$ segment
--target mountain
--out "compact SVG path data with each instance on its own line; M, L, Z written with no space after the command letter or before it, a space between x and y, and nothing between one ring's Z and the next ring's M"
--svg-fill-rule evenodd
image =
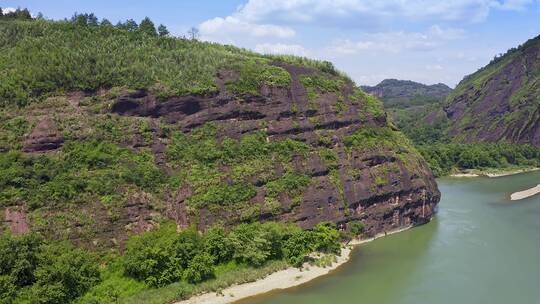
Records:
M518 47L510 50L505 54L495 58L491 63L472 74L465 77L448 97L442 108L432 112L425 121L432 124L447 120L449 125L448 134L457 141L468 143L473 142L495 142L503 140L515 143L527 143L540 147L540 35Z
M386 108L406 108L428 104L429 104L443 100L451 92L451 88L442 83L431 85L427 85L407 80L386 79L375 86L360 86L364 91L379 98L383 101Z
M230 227L244 222L277 221L297 224L306 230L325 220L349 229L347 224L362 221L367 235L425 222L433 215L440 196L433 176L426 163L401 133L389 122L380 101L357 88L350 79L336 71L330 63L287 56L265 56L230 46L168 37L123 26L114 27L109 23L81 22L77 17L76 22L28 21L1 21L0 26L0 167L0 212L3 216L2 224L16 233L36 231L48 238L69 240L89 248L119 247L132 234L149 230L164 221L174 221L178 227L206 230L215 223Z

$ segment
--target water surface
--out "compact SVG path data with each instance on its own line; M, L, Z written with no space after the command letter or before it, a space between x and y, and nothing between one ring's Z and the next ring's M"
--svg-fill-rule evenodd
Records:
M437 217L428 224L362 245L353 251L351 261L331 274L301 286L248 299L238 302L244 304L306 304L329 303L333 304L368 303L396 303L401 304L438 303L540 303L540 195L519 201L509 201L510 193L532 187L540 182L540 171L525 174L496 178L446 178L438 181L442 196Z

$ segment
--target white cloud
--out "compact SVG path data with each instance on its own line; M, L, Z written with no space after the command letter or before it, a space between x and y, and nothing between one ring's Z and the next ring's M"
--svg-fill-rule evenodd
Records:
M282 23L293 22L306 23L310 22L339 23L347 19L351 19L363 25L366 19L371 20L390 18L396 18L414 20L424 19L438 20L481 21L487 17L492 9L517 10L522 10L534 2L534 0L447 0L443 1L437 0L387 0L383 1L363 0L249 0L246 4L239 7L233 16L243 20L247 20L253 23L264 22L277 22ZM350 21L347 25L351 25Z
M425 68L426 70L431 71L439 71L445 69L440 65L437 64L433 65L426 65Z
M2 13L5 14L14 12L18 9L17 8L9 7L2 7L1 10L2 8ZM31 17L35 18L38 17L34 13L30 11L30 13Z
M268 43L263 43L261 44L257 44L254 49L257 52L267 54L290 54L300 56L310 56L310 52L300 45L296 44L292 44L274 43L276 44Z
M203 22L199 27L203 36L211 39L208 40L214 40L211 38L218 38L229 35L248 35L254 37L268 37L289 38L295 36L295 31L290 28L286 27L269 24L259 24L251 23L233 16L229 16L224 18L218 17Z
M434 49L445 41L464 38L465 33L462 29L444 29L436 25L434 25L425 32L408 32L400 31L363 34L361 39L357 41L353 41L348 39L335 41L327 50L331 53L348 55L349 54L354 54L365 51L372 51L394 53L399 53L406 50L415 51L426 51Z
M10 7L4 7L6 8L2 8L2 11L4 14L14 12L16 11L16 8Z
M528 6L534 3L534 0L507 0L505 1L493 1L492 6L499 9L506 10L515 10L519 11L523 10Z

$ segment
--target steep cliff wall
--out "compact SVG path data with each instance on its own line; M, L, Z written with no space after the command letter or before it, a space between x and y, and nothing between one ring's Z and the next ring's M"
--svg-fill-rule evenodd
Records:
M468 142L486 141L491 142L505 140L516 143L527 143L540 147L540 38L536 37L518 48L511 50L474 74L465 77L449 96L443 110L443 116L449 119L451 125L448 133L459 141ZM428 120L430 122L439 120L435 116L441 116L440 112L431 115Z
M214 224L229 226L242 222L274 220L292 222L309 229L320 221L333 221L346 230L350 222L363 221L368 235L395 228L424 223L432 217L440 195L433 177L422 158L387 119L381 102L358 88L329 63L293 57L265 56L232 47L168 37L155 37L110 27L78 27L68 23L39 21L6 23L0 29L0 42L4 42L6 52L1 53L0 68L11 71L0 75L0 122L0 214L4 215L4 224L15 232L38 231L51 238L70 239L87 246L118 246L131 234L151 229L163 220L173 219L181 227L196 225L201 231Z
M422 223L432 217L439 199L437 187L429 169L403 136L390 126L378 101L360 91L350 83L312 69L291 65L277 64L291 74L291 88L262 87L258 96L233 96L223 84L218 95L205 98L193 96L157 101L156 96L143 92L121 96L113 104L111 110L121 115L161 118L188 134L198 127L213 122L216 130L215 139L218 144L230 139L241 140L250 134L264 134L264 140L270 144L293 140L305 144L305 150L291 154L290 159L279 159L276 155L268 154L274 161L255 161L242 159L237 162L228 162L221 158L219 171L225 175L220 183L232 185L238 182L233 174L245 165L262 166L253 169L253 175L241 180L255 186L253 194L246 203L219 207L208 205L194 209L195 202L191 200L201 189L194 183L187 182L176 192L167 212L183 226L197 224L202 229L216 222L236 223L242 220L278 220L298 223L302 227L309 228L322 221L330 221L346 225L349 221L362 220L366 225L366 231L371 234L394 228ZM289 177L308 180L297 189L285 189L278 193L273 193L272 183ZM325 90L322 86L306 87L307 79L316 79L320 77L328 78L337 84L335 91ZM219 74L216 83L225 83L239 76L233 72ZM192 164L179 164L170 159L167 165L178 170L193 170Z

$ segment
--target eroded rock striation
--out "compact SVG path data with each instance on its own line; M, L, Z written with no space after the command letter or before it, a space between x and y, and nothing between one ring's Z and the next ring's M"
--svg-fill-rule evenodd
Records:
M467 143L480 141L493 142L504 140L515 143L527 143L540 147L540 37L535 37L519 47L509 51L475 73L464 78L449 96L442 110L428 116L427 122L431 124L435 123L441 119L448 119L450 123L449 134L459 140Z
M247 203L248 215L245 206L232 208L211 206L203 206L194 211L191 205L196 192L201 190L188 182L179 188L168 203L167 215L185 227L195 224L202 230L216 223L233 224L248 220L276 220L296 223L305 228L310 228L322 221L333 221L345 229L349 222L359 220L365 224L367 234L371 235L396 228L424 223L433 216L440 197L435 181L425 162L388 122L385 113L369 112L371 99L349 83L343 83L336 92L321 93L310 101L309 90L300 80L304 77L319 77L320 72L308 68L280 64L291 76L291 85L287 88L262 86L258 95L236 95L228 92L226 86L220 85L220 92L212 96L195 96L177 97L160 100L154 95L145 91L139 91L123 94L116 99L110 108L112 112L125 116L147 117L152 119L163 118L167 123L177 125L186 135L208 123L216 124L218 143L229 139L240 140L247 135L264 131L267 143L290 139L307 144L311 149L309 153L293 155L289 162L274 161L270 170L277 180L290 172L309 178L309 183L298 193L280 192L277 197L278 206L268 207L268 182L256 174L246 180L256 190ZM385 143L389 139L382 135L372 138L360 138L358 143L350 144L351 138L360 130L384 130L403 141L394 145ZM223 183L231 185L233 181L229 179L234 164L222 165L219 171L225 175ZM229 73L220 73L216 82L222 84L235 77ZM329 152L335 155L335 159L323 159L322 152ZM189 170L181 165L176 170Z
M45 151L54 150L58 148L63 144L64 140L62 135L58 131L54 122L49 118L43 118L37 125L27 137L23 145L23 152L38 152Z

